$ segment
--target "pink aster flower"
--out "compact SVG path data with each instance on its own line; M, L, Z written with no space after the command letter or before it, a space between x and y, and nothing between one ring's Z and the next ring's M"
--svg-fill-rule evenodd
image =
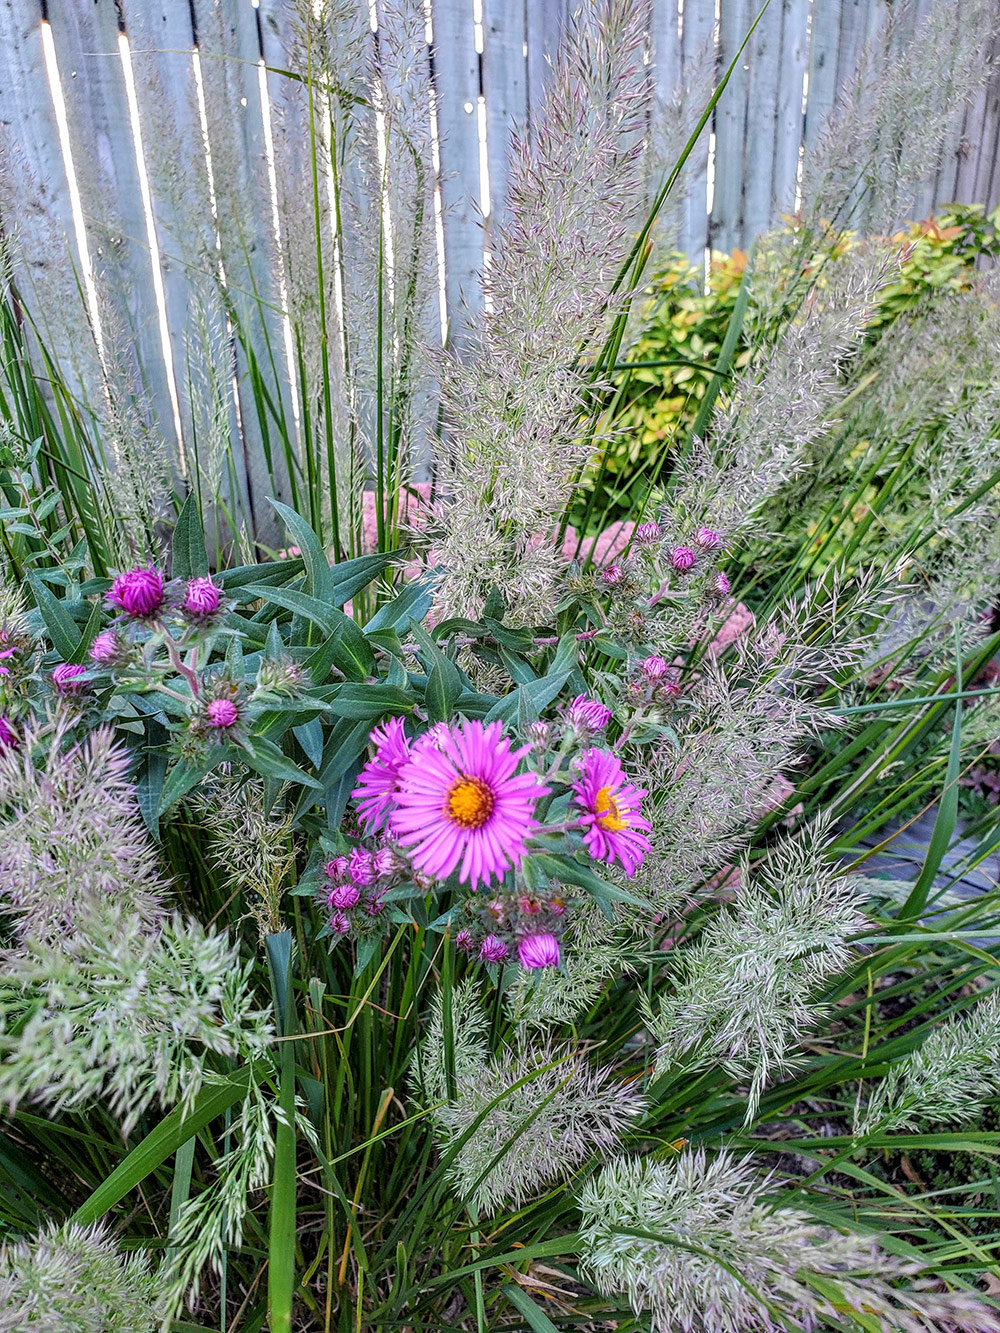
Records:
M349 863L349 857L345 856L339 856L326 863L324 868L326 873L330 878L337 879L341 879L347 874Z
M159 571L151 567L145 568L136 568L119 575L114 581L112 588L105 596L108 603L135 618L143 619L153 616L163 608L165 597L163 578Z
M66 663L60 663L52 670L52 682L54 687L59 694L68 695L79 693L86 686L86 682L78 678L86 673L85 666Z
M647 794L645 789L637 789L628 782L618 758L607 750L591 749L584 753L578 763L579 776L573 787L576 803L584 811L581 822L585 830L584 841L592 858L610 864L618 860L624 868L627 877L632 877L651 846L647 834L652 826L639 812L641 798Z
M17 735L8 719L0 714L0 748L18 749L20 743Z
M579 694L570 704L567 713L568 721L580 731L596 732L604 729L612 716L611 710L598 700L591 698L584 694Z
M531 747L526 745L513 752L498 720L487 725L476 719L450 729L439 751L423 745L403 771L396 799L397 807L390 816L392 830L418 870L443 880L458 868L460 882L469 881L472 888L504 876L510 866L519 866L528 840L538 823L533 816L537 800L548 793L535 773L516 774L519 760Z
M334 911L329 920L329 926L331 931L336 934L347 934L350 930L350 922L343 912L339 911Z
M376 747L374 756L366 762L358 778L358 785L352 792L361 821L371 833L383 826L394 804L401 772L410 760L411 746L404 733L402 718L392 717L372 730L369 739Z
M721 536L716 530L706 527L700 527L695 536L695 544L699 547L706 550L713 550L718 548L721 543Z
M482 941L479 951L479 957L484 961L492 963L501 962L507 958L509 953L509 946L503 939L494 935L489 935Z
M372 884L377 877L373 862L372 854L362 848L357 848L349 855L348 866L348 875L353 882L360 886L367 886Z
M640 670L648 680L660 680L665 676L669 668L667 662L660 655L651 655L640 663Z
M523 967L534 970L559 965L560 957L559 941L550 931L524 936L518 944L518 959Z
M220 590L209 577L199 577L189 581L181 609L192 619L207 619L219 610L221 599Z
M331 889L328 895L328 905L333 908L348 910L356 906L360 898L360 890L352 883L342 883Z
M696 562L696 554L691 548L683 546L676 546L670 550L670 561L674 569L680 572L685 572L691 569Z
M226 698L219 698L211 701L207 706L205 712L206 721L210 727L220 730L226 730L235 726L239 719L239 710L237 705L233 700Z
M635 530L634 535L634 539L637 544L644 545L655 543L661 539L662 533L659 525L655 522L648 522L639 525Z

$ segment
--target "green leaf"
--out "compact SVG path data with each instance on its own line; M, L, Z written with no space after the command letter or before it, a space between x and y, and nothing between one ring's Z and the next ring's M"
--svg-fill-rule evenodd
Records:
M56 598L34 573L30 573L28 580L47 633L55 649L64 661L71 661L81 642L80 630L62 601Z
M353 624L348 617L336 608L303 591L263 584L245 587L243 592L300 615L317 625L328 634L339 633L345 622Z
M399 595L380 609L364 628L366 632L378 631L390 628L396 629L398 633L403 634L412 622L419 623L424 617L431 604L432 594L417 581L407 585Z
M319 538L306 521L291 508L269 497L269 502L282 519L295 544L300 549L307 573L306 592L318 598L325 606L333 606L335 595L335 582L330 565Z
M215 756L196 765L191 765L181 759L173 766L162 785L157 811L157 816L161 821L169 810L201 781L221 760L221 756Z
M463 688L460 673L454 663L443 658L436 662L429 675L425 692L425 705L430 721L435 722L448 720L452 715Z
M550 673L543 678L526 683L497 702L486 715L485 721L501 720L509 724L518 716L521 709L521 695L526 696L526 706L535 710L536 715L555 699L573 674L571 669L554 676Z
M369 584L397 559L402 552L394 551L363 556L348 560L332 566L332 573L334 584L333 604L339 607L352 598L356 593Z
M187 579L206 576L210 573L203 526L196 493L193 489L188 494L175 525L171 545L171 577Z
M139 1143L78 1209L71 1220L81 1225L87 1225L99 1219L170 1157L187 1141L246 1095L251 1079L251 1069L247 1066L224 1080L207 1084L202 1087L189 1114L184 1117L181 1108L175 1108Z
M641 899L599 877L586 866L561 854L545 853L534 853L531 858L538 868L553 879L582 888L603 905L616 901L622 902L648 910L648 904Z
M401 688L385 684L369 684L348 683L339 687L330 702L330 711L340 717L358 719L378 719L386 713L403 714L412 712L414 705L413 697Z
M316 789L321 789L321 782L307 774L285 755L275 743L260 735L245 738L241 747L244 760L250 768L262 775L275 778L281 781L300 784Z
M534 1333L560 1333L556 1326L533 1300L524 1289L515 1283L508 1283L501 1288L502 1293L527 1321Z
M360 682L365 680L375 671L375 658L371 647L361 629L349 618L345 617L334 643L333 662L349 681Z

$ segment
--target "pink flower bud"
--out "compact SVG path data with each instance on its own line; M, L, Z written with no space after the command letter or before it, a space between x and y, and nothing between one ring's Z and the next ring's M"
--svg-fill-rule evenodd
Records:
M663 678L669 669L666 661L658 655L652 655L640 662L640 671L651 681L657 681Z
M326 863L324 868L327 875L333 879L341 879L348 873L349 859L347 856L339 856Z
M729 595L731 588L730 579L723 573L721 572L716 575L714 582L714 590L721 596L725 596Z
M582 694L577 696L570 705L567 714L569 722L578 730L584 732L596 732L604 729L612 717L611 710L598 700Z
M340 909L349 910L357 905L360 898L360 890L352 883L342 883L331 889L328 895L328 905Z
M702 527L698 529L695 538L695 544L699 547L706 550L713 550L718 548L721 543L721 535L716 531L707 527Z
M200 577L192 580L188 583L182 609L192 619L207 619L219 610L221 599L220 591L209 577Z
M119 658L122 650L122 645L114 631L106 630L97 635L89 649L89 657L96 665L103 666L111 664Z
M458 931L455 938L455 944L458 949L464 952L472 952L475 948L475 942L471 932L467 929L462 928Z
M86 682L77 678L86 673L85 666L65 663L60 663L52 671L52 683L57 692L63 695L69 695L78 693L86 687Z
M662 536L662 532L659 526L656 522L647 522L637 526L634 533L634 540L637 544L644 545L652 544L658 542Z
M365 901L365 910L368 915L374 917L380 914L384 909L384 905L380 897L376 896L372 896Z
M521 939L518 946L518 959L522 966L528 969L539 969L559 965L560 957L559 943L555 936L547 931L536 934L528 935Z
M489 935L481 942L479 956L483 961L494 963L504 961L509 955L509 946L503 939L494 935Z
M697 558L695 553L691 548L683 546L677 546L670 549L670 560L673 568L679 572L686 572L694 566Z
M392 849L388 847L380 847L374 853L372 857L373 870L377 878L386 878L395 873L398 868L398 858Z
M165 598L163 577L154 567L132 569L118 576L106 596L107 603L120 609L130 616L141 619L153 616L163 608Z
M239 710L236 703L232 700L227 698L219 698L211 701L207 706L205 713L206 721L210 727L221 730L228 729L236 725L239 718Z
M18 737L9 720L0 714L0 748L5 748L18 749L20 744Z
M329 920L329 926L332 932L336 934L347 934L350 930L350 922L346 916L340 911L335 911L331 916Z
M609 587L613 587L619 585L624 579L625 575L622 566L617 564L610 564L601 571L601 577L605 585Z
M361 848L357 848L350 855L348 865L348 874L355 884L363 887L372 884L376 877L372 854Z

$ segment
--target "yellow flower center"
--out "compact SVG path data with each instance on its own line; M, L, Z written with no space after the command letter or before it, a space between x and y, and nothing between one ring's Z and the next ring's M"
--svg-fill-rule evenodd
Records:
M466 829L478 829L490 818L494 805L494 794L486 782L479 778L464 776L449 790L445 813L453 822Z
M616 832L628 827L627 811L623 813L617 803L609 787L603 787L598 790L595 802L595 813L598 825L605 830Z

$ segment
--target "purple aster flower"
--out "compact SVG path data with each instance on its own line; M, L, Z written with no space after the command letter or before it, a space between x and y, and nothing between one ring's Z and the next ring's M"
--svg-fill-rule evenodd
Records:
M716 530L706 527L700 527L695 536L695 544L699 547L706 550L713 550L718 548L721 543L721 536Z
M662 679L668 672L668 664L663 658L657 655L651 655L640 663L640 670L649 680L654 681Z
M330 878L337 879L341 879L348 873L349 857L345 856L339 856L326 863L324 868L326 873Z
M662 538L662 533L659 525L655 522L647 522L637 526L634 533L634 540L637 544L646 545L657 542Z
M518 959L522 966L528 969L537 969L558 966L560 961L560 953L559 942L550 931L524 936L518 944Z
M362 887L370 885L376 880L376 874L372 854L362 848L357 848L350 855L348 863L348 874L353 882Z
M463 928L458 931L455 938L455 943L456 947L464 952L472 952L475 948L475 942L472 933L467 929Z
M335 908L349 910L357 905L360 898L360 890L352 883L342 883L331 889L328 895L328 906Z
M479 951L479 958L490 963L503 962L509 955L509 946L503 939L495 935L489 935L482 941Z
M0 714L0 748L6 748L15 749L19 748L20 743L17 735L9 719Z
M114 581L112 588L106 595L107 602L133 618L144 619L154 616L163 609L165 598L164 582L161 573L151 566L146 568L136 568L119 575Z
M220 590L209 577L198 577L188 582L182 608L183 612L192 619L201 620L209 618L219 610L221 599Z
M99 666L110 665L119 658L123 646L114 631L106 630L97 635L89 649L89 656L92 662Z
M401 773L410 760L411 746L404 733L402 718L392 717L372 730L369 739L376 747L374 756L366 762L358 778L358 785L352 792L361 822L372 832L384 825L394 805Z
M673 568L679 572L686 572L694 566L697 558L695 553L691 548L683 546L677 546L670 549L670 560Z
M86 682L78 678L86 673L85 666L66 663L60 663L52 670L52 683L58 693L64 695L70 695L78 693L85 688Z
M618 564L610 564L601 571L601 577L606 586L613 587L619 585L623 580L625 576L622 566Z
M528 840L538 823L533 816L537 800L548 792L535 773L516 774L519 761L531 747L526 745L513 752L498 720L487 725L476 719L451 728L439 751L423 745L402 772L394 810L390 817L392 830L418 870L442 880L458 868L460 882L469 882L472 888L502 878L510 866L519 866Z
M639 814L640 799L647 794L645 789L637 789L628 782L618 758L607 750L592 749L585 752L578 762L579 778L573 785L576 803L584 811L580 822L585 829L584 841L591 856L610 865L617 859L622 865L628 878L632 877L651 845L646 833L651 829L650 823Z
M580 732L597 732L604 729L612 716L611 710L599 701L581 693L572 702L567 711L567 719Z
M720 572L716 576L714 582L714 590L721 596L725 596L729 595L731 588L730 581L725 573Z
M228 698L218 698L209 702L205 710L205 718L209 726L218 730L226 730L235 726L239 719L239 708L233 700Z
M350 922L343 912L339 911L333 912L328 923L331 931L336 934L347 934L350 930Z

